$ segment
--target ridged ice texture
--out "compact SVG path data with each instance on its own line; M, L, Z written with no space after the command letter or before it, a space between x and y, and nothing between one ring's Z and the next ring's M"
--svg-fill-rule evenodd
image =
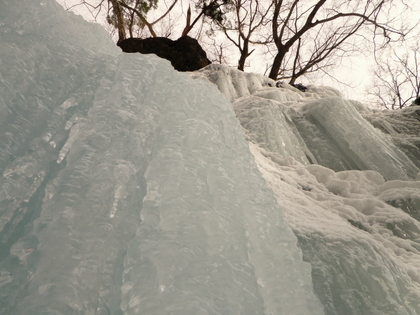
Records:
M395 144L414 162L419 169L420 167L420 125L419 121L420 117L420 106L412 106L414 105L395 111L361 111L362 116L370 122L374 126L390 136Z
M197 81L193 82L185 75L177 75L173 72L166 74L161 69L149 70L142 64L137 66L129 61L124 72L144 73L146 78L153 77L155 81L137 85L135 90L118 86L119 91L124 90L126 96L142 91L142 107L159 113L150 160L145 175L147 190L140 216L142 220L135 237L130 243L125 259L122 292L122 309L128 314L289 314L321 313L321 309L311 297L310 269L303 265L298 251L292 251L294 238L282 221L281 212L257 171L231 107L217 91L216 87ZM160 73L158 78L153 73ZM165 94L161 89L164 84Z
M330 88L310 86L304 93L284 83L278 89L272 80L219 65L213 65L193 74L197 81L174 71L168 63L152 56L122 55L101 28L62 10L55 2L48 0L3 1L0 5L0 244L0 314L14 315L77 314L114 315L131 314L361 314L420 314L420 181L387 179L415 177L418 171L409 163L404 154L418 167L418 115L415 108L391 115L372 113L359 103L343 100L338 92ZM379 129L373 130L363 117Z
M373 126L357 110L363 111L364 106L353 101L344 100L340 93L331 88L310 86L304 93L285 83L277 84L269 79L218 65L212 65L192 75L194 77L203 77L215 84L226 97L233 102L236 114L247 134L249 141L256 142L273 158L284 158L289 156L302 163L317 163L337 171L354 169L365 170L376 170L387 179L414 179L420 171L417 160L418 149L416 145L418 141L418 137L411 141L407 135L392 138L374 127L382 124L378 122ZM364 114L371 121L375 121L373 115ZM419 121L414 118L409 123L414 124ZM410 131L415 129L419 127L411 127ZM399 129L398 122L395 128Z
M174 71L168 62L153 56L118 53L104 31L61 9L53 0L1 1L0 6L1 28L0 69L1 107L0 144L1 187L0 264L0 314L14 315L77 314L192 314L323 314L322 307L313 292L310 265L302 260L296 237L284 221L283 212L259 172L229 102L213 86Z
M386 182L380 174L374 171L349 171L335 172L319 165L303 165L289 158L275 162L263 156L261 150L252 144L253 152L261 171L277 198L286 207L285 218L292 227L299 240L299 244L304 254L304 260L311 263L313 281L316 294L324 306L326 314L418 314L420 310L420 182L395 180Z
M294 110L274 100L264 97L252 95L244 99L239 99L233 103L235 112L241 124L247 132L248 141L257 143L266 150L266 155L269 154L272 159L283 159L292 156L295 160L305 164L316 162L315 158L311 152L307 147L292 119L294 114ZM272 88L272 94L281 91Z
M330 315L343 314L361 315L370 314L420 314L420 179L416 165L420 163L418 151L418 107L392 112L373 112L358 102L345 100L332 88L310 86L304 93L284 83L278 88L265 86L263 78L214 65L216 71L202 70L192 76L203 76L213 83L230 98L235 95L233 105L238 118L246 133L252 152L261 172L281 205L285 207L285 218L297 236L306 261L310 262L315 293L323 304L325 313ZM417 178L417 181L396 179ZM321 164L308 165L308 162Z
M304 112L313 119L318 129L321 129L326 137L330 138L350 161L354 168L363 170L368 169L377 171L383 175L386 179L402 179L415 178L419 170L416 166L401 150L396 147L391 138L375 128L359 114L352 104L338 97L333 97L315 101L304 106Z

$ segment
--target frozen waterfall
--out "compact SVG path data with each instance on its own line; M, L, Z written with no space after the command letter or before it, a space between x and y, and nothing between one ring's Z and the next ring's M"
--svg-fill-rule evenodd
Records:
M287 315L420 314L420 139L419 106L390 114L371 111L361 104L343 99L338 91L324 87L311 87L304 93L286 84L277 88L274 82L262 76L240 72L226 66L214 65L193 73L177 73L167 61L151 55L121 53L102 28L64 10L53 0L0 1L0 239L0 315L86 315Z

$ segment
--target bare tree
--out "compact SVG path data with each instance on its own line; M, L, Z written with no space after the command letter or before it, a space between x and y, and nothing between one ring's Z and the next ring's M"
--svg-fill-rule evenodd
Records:
M306 74L311 73L324 72L340 63L343 58L348 57L358 49L353 42L347 42L349 38L355 34L360 29L360 25L356 25L351 29L339 27L326 31L326 28L321 27L317 33L312 37L298 39L295 45L290 50L290 58L284 63L284 67L278 72L277 79L289 79L292 85L298 78Z
M191 23L191 6L188 7L186 18L186 25L183 30L182 36L186 36L196 24L200 19L208 18L211 22L215 22L221 25L225 18L226 9L230 3L230 0L211 0L209 3L205 0L199 0L196 4L196 9L198 9L198 14L195 19Z
M130 17L135 15L137 18L137 22L135 23L140 29L147 28L149 32L152 37L157 37L157 34L154 28L156 24L160 23L164 19L165 19L175 6L179 0L173 0L169 7L168 5L161 15L154 19L154 21L150 22L147 20L146 15L150 8L146 5L142 4L144 0L136 0L133 6L128 5L126 2L119 0L118 3L132 14L125 17L125 21L130 21ZM153 3L157 3L157 0L149 0L155 2ZM152 8L156 8L155 4Z
M158 0L77 0L77 3L67 8L72 9L78 6L83 6L90 11L95 20L99 16L101 12L107 11L106 18L107 22L117 30L118 34L118 39L117 43L125 39L128 33L130 37L141 37L148 36L157 37L158 33L156 27L159 23L163 24L171 20L170 14L178 3L182 10L182 4L177 0L173 0L169 3L164 0L159 0L159 15L154 14L153 21L148 18L149 11L157 9L158 4ZM190 6L185 17L185 26L182 31L181 36L189 34L193 27L201 20L207 18L211 21L221 23L225 14L224 9L230 0L198 0L195 4L197 15L191 23L192 12ZM171 34L173 29L180 30L180 19L173 23L169 23L160 36L167 37Z
M122 40L128 36L132 37L161 36L167 37L178 32L185 36L200 25L199 30L193 34L210 34L214 26L225 34L228 42L239 50L238 69L244 70L249 57L259 54L262 49L266 51L264 63L269 59L270 68L269 77L273 79L287 79L294 84L296 79L304 75L314 73L328 73L328 69L338 65L343 58L349 57L360 48L360 43L369 42L377 48L405 36L407 27L403 25L405 19L394 14L399 3L408 10L411 3L418 0L271 0L195 0L194 6L187 2L188 8L181 18L171 18L175 7L186 9L180 0L159 0L159 11L154 11L158 0L78 0L80 5L85 5L95 18L101 12L105 12L109 23L118 31L118 41ZM219 40L213 48L215 57L210 59L222 61L230 59L227 46ZM206 20L210 22L202 24Z
M233 0L229 3L230 11L227 15L226 21L218 24L228 40L239 50L240 54L238 62L238 69L244 71L246 59L251 55L254 50L250 50L250 44L267 44L270 40L265 39L261 33L257 34L258 30L265 27L269 23L269 19L267 17L274 2L266 2L259 0Z
M277 51L274 58L269 77L275 79L289 77L292 82L305 73L318 70L322 66L330 64L332 57L344 52L344 45L357 34L362 34L362 30L366 32L366 27L371 27L373 41L378 40L380 35L385 41L391 41L393 36L402 37L405 33L401 30L393 27L394 23L389 19L380 20L389 16L385 11L397 1L385 0L354 0L350 1L326 0L311 1L291 0L273 0L273 10L271 23L273 42ZM295 56L288 59L289 55ZM304 54L302 49L307 50Z
M77 6L84 6L91 14L95 20L105 12L106 12L106 21L116 29L118 33L118 38L117 43L127 38L127 32L131 38L136 34L144 33L144 29L147 29L149 35L153 37L158 36L154 26L164 20L173 9L178 2L178 0L174 0L162 11L160 16L156 17L152 22L147 19L147 15L151 10L155 10L157 7L158 0L78 0L78 2L67 9L72 9Z
M417 98L420 97L420 70L419 66L420 58L420 53L418 50L418 40L413 44L394 48L391 52L388 50L382 53L381 56L377 56L375 68L373 72L374 77L372 86L369 87L367 93L374 97L374 101L379 105L387 109L399 109L409 105Z

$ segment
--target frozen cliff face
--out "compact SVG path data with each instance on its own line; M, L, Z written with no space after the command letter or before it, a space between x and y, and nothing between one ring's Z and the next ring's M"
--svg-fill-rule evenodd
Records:
M175 72L168 62L155 57L120 53L104 31L63 10L52 0L23 0L18 2L4 1L0 3L0 269L0 314L14 315L41 314L148 314L224 314L420 314L420 182L406 179L416 177L418 162L414 153L410 155L389 136L375 128L364 118L373 116L359 104L342 99L338 92L330 88L312 87L304 93L287 85L277 89L273 81L257 75L243 73L227 67L214 65L190 75Z
M237 116L245 130L253 154L262 173L280 204L285 207L285 218L297 236L306 261L310 261L315 292L322 303L326 314L416 314L420 312L419 298L420 294L420 224L420 182L397 180L417 177L419 156L399 144L406 143L408 147L415 147L420 123L411 113L415 109L407 109L399 113L375 113L356 102L344 100L336 90L323 87L310 87L305 93L283 83L280 88L273 88L274 84L262 78L220 66L213 65L194 74L216 84L232 101ZM394 131L383 133L383 125ZM315 162L322 165L309 165Z
M215 87L174 71L168 62L152 56L117 53L112 42L103 40L105 33L62 10L52 1L31 1L1 5L2 20L1 105L1 226L0 301L2 314L311 314L322 314L322 306L314 294L309 264L304 262L295 236L283 218L283 212L258 170L230 104ZM76 42L80 32L85 40Z
M217 85L227 98L233 102L236 115L245 129L249 140L257 143L273 157L284 158L291 156L300 163L317 163L337 171L357 169L378 171L387 179L402 179L415 178L419 172L417 151L412 153L402 147L398 148L391 137L376 128L382 120L377 118L377 125L369 123L369 118L374 119L372 113L357 102L344 100L339 92L333 89L324 87L310 87L305 93L285 83L280 84L279 89L273 88L276 84L272 80L253 74L248 74L218 65L212 65L193 74L193 77L202 77ZM400 138L409 139L409 132L404 133ZM399 125L406 124L407 119L400 119ZM415 119L414 126L419 120ZM368 120L363 118L363 113Z
M381 112L377 111L373 112L365 111L361 111L361 114L374 126L391 137L393 141L400 149L404 151L407 156L415 163L418 168L420 168L420 123L419 125L420 117L420 106L412 106L394 111L383 111Z

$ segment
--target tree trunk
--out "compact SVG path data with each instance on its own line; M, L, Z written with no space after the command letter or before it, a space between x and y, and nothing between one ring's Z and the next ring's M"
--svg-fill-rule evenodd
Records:
M287 51L288 50L283 49L279 49L277 54L274 59L271 70L269 76L270 79L276 80L278 75L280 71L280 68L282 64L284 57Z
M187 35L191 29L191 10L189 5L187 12L186 21L186 25L183 31L181 37L182 35L182 37Z
M248 56L249 56L248 51L249 50L248 46L248 42L246 39L244 42L243 49L241 50L241 54L240 58L238 62L238 70L244 71L245 62Z
M117 19L118 39L118 43L126 39L125 27L124 23L124 19L122 11L120 6L117 0L110 0L111 4L112 2L113 11Z

